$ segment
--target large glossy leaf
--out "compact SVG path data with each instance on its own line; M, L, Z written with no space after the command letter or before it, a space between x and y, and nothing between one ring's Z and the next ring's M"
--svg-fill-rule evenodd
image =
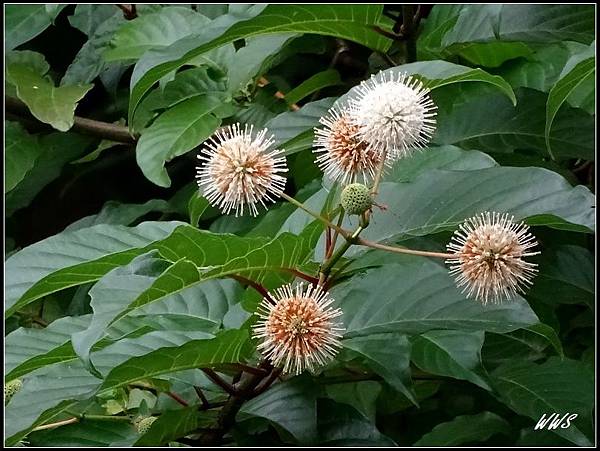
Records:
M113 38L110 42L110 48L102 54L107 61L139 59L145 51L155 48L165 47L180 39L196 32L209 24L210 20L201 14L182 6L168 6L160 9L156 12L144 15L133 20L125 22L115 33Z
M78 403L91 397L101 384L102 380L90 374L80 361L68 361L46 367L27 377L23 387L12 399L6 412L7 423L6 434L9 444L17 441L37 425L46 423L63 414ZM151 332L139 338L123 339L94 353L94 360L101 375L108 375L111 370L135 356L142 356L165 347L172 349L190 342L205 341L212 336L203 332L160 331L162 332Z
M87 328L91 319L91 314L77 317L66 317L57 320L44 329L20 328L6 336L5 371L8 380L18 377L40 367L71 358L74 354L69 342L72 334Z
M453 446L479 443L487 440L495 434L502 434L507 435L511 432L509 423L498 415L490 412L483 412L478 414L470 415L458 416L451 421L439 424L417 441L413 446Z
M55 87L53 82L48 80L44 73L40 73L36 68L16 62L6 66L7 80L16 87L17 96L28 106L32 114L42 122L50 124L57 130L66 131L72 127L74 120L74 114L77 104L92 87L92 85L74 85Z
M35 432L29 435L27 439L32 446L49 447L106 447L118 445L121 446L131 446L139 436L134 426L128 422L92 420L84 420L77 423L45 431Z
M54 8L48 8L49 5L38 4L34 5L30 4L13 4L6 6L5 11L6 37L5 46L5 50L11 50L35 37L44 31L47 27L51 25L58 14L66 5L58 5Z
M85 330L74 333L72 337L73 348L85 365L93 369L90 360L90 352L93 346L105 333L106 327L123 306L128 304L153 283L156 277L169 265L161 259L153 258L153 254L145 254L136 258L127 266L115 268L104 276L89 292L91 299L90 305L94 312L91 322Z
M169 187L171 182L166 170L163 165L172 159L189 151L211 136L220 124L220 119L214 114L215 110L221 106L221 100L217 97L204 95L194 97L184 101L171 108L160 116L142 135L136 146L136 157L138 164L147 178L156 184L163 187Z
M287 431L301 444L309 444L314 442L317 432L317 413L316 398L319 394L319 388L308 379L300 377L275 385L260 395L244 404L240 410L242 414L264 418Z
M137 64L132 75L129 114L129 122L131 122L138 104L149 88L164 75L181 66L191 59L207 51L235 40L264 34L298 32L322 34L352 40L377 50L386 50L391 42L370 28L378 22L381 12L381 5L354 5L350 6L326 5L269 5L249 8L241 15L245 20L238 22L230 16L223 16L212 22L210 27L198 35L181 40L163 50L148 52Z
M365 361L366 365L379 375L389 384L416 404L415 396L411 386L410 373L409 367L410 361L410 344L406 336L399 333L385 333L381 334L375 334L343 340L343 347L359 354Z
M432 330L415 337L411 341L411 360L421 369L430 373L467 380L486 389L490 390L489 386L477 372L481 370L481 350L484 340L484 333L479 331L467 332L452 330Z
M101 24L115 15L116 11L112 5L102 4L78 4L75 9L74 13L68 17L69 23L74 27L83 32L86 36L91 37Z
M364 416L374 422L376 417L377 400L382 390L382 386L380 382L374 381L362 381L358 382L352 382L326 385L325 389L328 397L339 403L347 404L353 407Z
M43 150L35 136L29 134L19 123L7 121L5 124L5 144L4 148L5 154L5 192L9 192L18 185L33 167L37 158Z
M229 330L221 333L213 339L197 340L189 341L181 346L160 348L142 356L132 358L115 367L106 375L98 393L107 393L114 389L142 379L150 378L187 369L211 366L221 363L235 363L243 361L249 356L250 350L248 339L248 332L244 330Z
M462 147L494 152L512 152L518 149L535 150L546 157L545 121L546 97L543 93L523 88L516 90L517 102L516 108L503 96L495 92L478 90L466 86L455 89L433 93L438 107L437 128L433 141L439 144L455 144ZM592 137L593 118L581 110L562 108L557 115L548 140L557 158L577 158L594 159L594 143Z
M551 358L543 364L520 362L509 363L498 368L492 374L492 384L499 394L501 400L519 414L529 416L536 423L543 414L550 415L556 412L561 416L568 412L576 413L580 416L572 422L569 428L557 428L553 432L580 446L590 446L592 442L582 433L580 424L589 421L595 398L594 393L594 374L590 368L579 362L567 359ZM588 428L583 426L584 430Z
M444 267L423 259L406 264L390 264L366 271L332 288L331 294L343 311L343 322L346 328L346 337L367 336L378 333L391 332L414 334L426 332L433 329L458 329L466 331L485 330L499 332L507 332L539 322L535 315L524 300L520 297L509 303L489 305L484 306L472 300L467 300L456 287Z
M553 122L562 104L582 85L587 82L595 80L595 57L591 56L578 63L569 71L563 74L554 86L549 93L547 102L545 134L546 142L549 153L553 156L550 137Z
M27 247L13 255L6 262L6 275L8 282L5 289L5 312L8 317L22 307L42 297L65 288L97 280L111 269L126 264L153 242L163 239L182 223L174 222L145 222L136 227L130 228L122 226L100 225L72 232L64 232Z

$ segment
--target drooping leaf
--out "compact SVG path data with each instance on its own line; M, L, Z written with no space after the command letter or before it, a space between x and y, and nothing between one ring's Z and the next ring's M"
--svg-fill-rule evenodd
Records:
M92 87L92 85L74 85L55 87L53 82L44 77L46 73L39 73L38 69L16 62L7 66L6 71L8 81L16 86L17 95L29 108L32 114L42 122L48 123L58 130L67 131L72 127L74 120L74 112L77 104Z
M492 385L499 394L501 400L519 414L528 416L537 422L543 414L550 415L556 412L561 416L566 413L577 413L580 417L571 422L570 428L557 428L552 431L580 446L590 446L591 442L582 432L578 424L590 419L591 412L594 405L594 375L590 368L576 361L554 357L542 364L523 362L512 362L497 368L492 374Z
M169 187L171 182L166 170L163 165L172 159L189 151L211 136L220 124L220 119L212 113L222 104L218 97L208 96L197 96L182 102L171 108L160 116L142 135L136 146L136 159L145 176L154 183L163 187Z
M495 434L502 434L506 435L510 434L510 425L505 419L491 412L483 412L479 414L459 416L451 421L439 424L417 441L413 446L454 446L466 444L479 443L487 440Z
M343 340L342 344L345 349L349 349L357 353L362 357L366 359L366 365L378 374L389 384L416 404L415 396L411 386L409 365L410 363L410 344L406 336L399 333L385 333L381 334L374 334Z
M130 422L114 421L90 420L87 419L80 422L45 431L34 432L28 435L28 440L32 446L57 447L106 447L118 445L121 446L131 446L138 437L135 427Z
M341 404L328 399L319 400L319 434L320 444L328 446L395 446L394 441L382 434L377 428L374 423L364 416L354 408L347 405Z
M489 384L478 373L481 369L481 350L484 340L484 333L479 331L467 332L452 330L432 330L417 336L411 340L411 359L420 369L430 373L467 380L485 389L490 390Z
M334 384L328 384L325 388L328 397L334 400L338 403L342 403L350 405L367 418L375 423L376 411L377 407L376 405L377 399L382 391L382 387L380 383L375 381L362 381L358 382L354 382Z
M550 91L548 96L546 114L545 138L547 147L550 154L553 155L550 134L555 117L564 102L581 86L588 81L593 81L595 78L595 58L592 56L576 64L569 72L562 74L560 78Z
M319 394L319 388L305 378L299 377L282 383L278 383L260 395L244 404L239 412L248 415L264 418L289 432L299 444L309 444L314 442L317 432L317 411L316 398Z
M303 82L285 95L286 102L291 105L300 101L317 91L324 88L341 84L340 74L335 69L329 69L318 73Z

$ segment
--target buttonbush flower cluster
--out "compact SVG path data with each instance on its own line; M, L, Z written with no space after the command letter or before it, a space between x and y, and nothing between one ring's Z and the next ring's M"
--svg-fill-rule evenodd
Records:
M360 231L367 226L378 184L385 171L400 159L408 158L416 151L426 148L435 131L436 107L424 82L405 73L382 72L361 83L335 105L319 120L321 127L315 128L314 151L317 164L327 178L344 186L340 202L345 213L361 216L361 227L353 234L338 230L350 243L366 244L357 241ZM531 285L537 266L522 259L540 253L532 250L538 244L525 225L506 213L484 212L467 219L456 231L444 254L410 250L412 254L445 258L457 285L468 298L473 298L485 305L511 299ZM266 359L286 373L299 374L307 369L313 371L331 361L341 346L343 325L335 319L343 314L326 290L327 270L350 244L337 257L330 255L322 265L321 278L316 286L286 285L265 296L256 313L258 320L253 329L254 338L261 340L258 348ZM281 174L288 171L283 150L274 148L274 139L265 128L255 133L253 126L234 124L216 133L197 157L202 163L197 169L198 184L207 200L225 213L258 215L258 204L264 207L284 195L285 179ZM404 252L400 247L393 251Z

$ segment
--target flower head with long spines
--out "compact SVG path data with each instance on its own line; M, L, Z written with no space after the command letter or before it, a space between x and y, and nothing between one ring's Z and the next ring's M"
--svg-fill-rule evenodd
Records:
M324 365L335 357L341 345L340 340L343 327L333 319L343 314L340 309L331 307L333 300L320 286L314 287L310 285L305 289L303 283L293 288L290 284L279 288L272 294L267 295L257 309L258 322L253 328L253 336L263 340L258 349L275 366L283 366L283 373L299 374L306 369L313 370L318 366Z
M315 129L314 152L318 154L316 161L322 171L331 179L345 184L360 181L367 183L374 178L377 169L381 161L381 156L365 142L358 137L358 127L353 124L346 109L334 106L319 121L324 127Z
M246 207L254 217L258 215L257 204L261 204L266 209L266 201L272 202L284 191L286 178L278 174L288 171L282 149L271 149L274 142L272 137L267 138L267 129L262 130L253 137L253 126L241 128L239 124L235 124L215 133L214 137L209 140L197 157L204 163L197 168L197 182L210 204L219 208L226 214L235 209L235 216L243 215Z
M432 137L435 127L436 107L430 97L428 88L424 87L422 82L404 73L397 74L382 72L361 83L356 89L357 94L349 99L349 117L357 128L359 140L367 143L369 148L386 155L386 159L393 161L408 156L416 149L424 147Z
M447 246L448 251L457 255L447 260L451 267L450 273L456 276L457 287L462 287L468 298L473 297L484 304L491 302L496 303L513 298L519 292L524 293L524 287L530 286L537 271L536 264L524 261L523 257L535 255L540 253L529 251L538 244L534 236L528 232L529 227L523 223L514 223L514 217L507 214L485 212L466 220L454 234L452 240Z

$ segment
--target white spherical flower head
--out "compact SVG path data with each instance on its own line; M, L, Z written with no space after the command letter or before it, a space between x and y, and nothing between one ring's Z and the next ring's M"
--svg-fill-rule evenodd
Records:
M339 308L331 308L333 301L322 288L310 285L305 290L302 284L293 289L290 284L276 290L274 294L264 298L257 310L258 322L253 327L253 337L262 339L262 343L258 346L258 350L277 367L283 366L283 372L298 375L306 369L313 370L318 366L324 365L333 359L341 346L341 333L345 329L333 319L343 314Z
M395 76L385 72L378 75L374 75L368 80L362 82L357 89L357 95L349 100L350 110L350 116L357 127L360 139L381 154L386 153L388 158L393 161L408 156L416 149L424 147L431 138L435 129L436 107L429 96L429 91L420 81L409 76L405 73L400 73Z
M484 304L491 302L496 303L513 298L519 292L524 293L524 287L530 286L537 271L536 264L524 261L523 258L541 253L529 251L538 244L534 236L528 232L529 227L523 223L513 223L514 217L505 214L485 212L468 219L464 224L460 225L447 247L448 251L454 253L457 257L446 260L450 265L450 273L456 276L457 287L462 287L468 298L473 297Z
M314 153L318 154L316 162L325 175L334 181L338 181L343 184L356 182L360 180L367 183L374 178L376 170L381 161L381 155L369 146L358 137L358 126L352 123L347 109L332 107L325 116L321 117L319 121L324 127L315 129Z
M197 170L197 184L210 204L219 208L227 215L234 209L236 216L244 214L245 208L254 216L258 215L257 204L261 204L266 209L266 201L272 202L284 191L286 178L277 174L288 171L282 149L271 149L274 139L266 137L267 129L263 129L253 137L253 127L246 125L242 131L238 123L218 131L205 145L198 157L204 163Z

